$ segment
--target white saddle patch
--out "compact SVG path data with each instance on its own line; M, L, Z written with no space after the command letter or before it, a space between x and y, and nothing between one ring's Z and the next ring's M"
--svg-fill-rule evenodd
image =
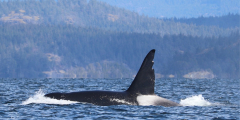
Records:
M158 103L158 101L169 101L167 99L160 97L156 95L141 95L137 96L137 101L139 105L145 106L154 105L158 105L155 103Z

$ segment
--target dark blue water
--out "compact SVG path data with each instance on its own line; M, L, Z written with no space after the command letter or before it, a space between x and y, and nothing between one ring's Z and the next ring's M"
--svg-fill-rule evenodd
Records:
M98 106L89 104L77 103L70 101L56 100L43 97L44 93L57 92L67 92L91 90L99 90L122 91L127 89L131 83L133 79L0 79L0 115L1 119L240 119L240 80L236 79L209 79L211 80L203 79L194 80L188 79L156 79L155 93L160 96L182 104L184 106L178 107L146 106L125 105L109 106Z

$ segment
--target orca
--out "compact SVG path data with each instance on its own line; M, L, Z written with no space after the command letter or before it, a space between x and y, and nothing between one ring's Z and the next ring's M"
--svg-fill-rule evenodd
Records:
M144 105L163 106L167 107L172 106L180 106L179 104L164 98L158 96L154 93L155 79L155 75L154 70L152 67L154 63L153 58L154 60L155 49L152 49L146 56L137 74L129 88L125 91L120 92L108 91L85 91L66 93L58 93L60 92L46 94L45 97L47 97L60 100L60 99L65 100L76 101L82 103L90 103L96 105L102 106L119 105L125 104L128 105Z

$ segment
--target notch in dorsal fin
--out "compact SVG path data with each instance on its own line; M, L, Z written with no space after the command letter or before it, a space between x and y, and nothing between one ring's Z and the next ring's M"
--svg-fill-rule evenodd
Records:
M140 94L145 95L154 94L155 78L154 69L152 67L154 63L153 61L155 52L155 49L154 49L150 51L145 58L135 78L130 86L127 91L128 92Z

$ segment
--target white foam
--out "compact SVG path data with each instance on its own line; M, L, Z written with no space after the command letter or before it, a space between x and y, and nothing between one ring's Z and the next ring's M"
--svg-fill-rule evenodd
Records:
M192 96L180 101L180 104L184 106L206 106L217 105L214 103L212 103L204 99L204 98L201 94L199 95Z
M59 100L46 97L44 97L45 94L44 93L41 89L35 93L35 95L22 102L22 105L25 105L33 103L37 103L52 104L58 104L62 105L71 104L78 103L78 102L66 100Z

